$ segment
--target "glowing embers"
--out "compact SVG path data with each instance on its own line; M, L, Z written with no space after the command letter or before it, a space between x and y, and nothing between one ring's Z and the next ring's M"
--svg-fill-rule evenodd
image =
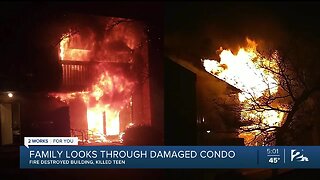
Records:
M238 95L242 107L241 114L241 119L245 121L250 121L263 128L265 126L272 127L276 127L280 126L285 115L285 113L272 109L269 102L272 97L279 93L279 78L274 74L272 70L276 71L280 70L276 61L278 57L276 52L272 55L273 57L269 59L264 58L260 56L256 49L257 45L254 41L247 39L248 46L245 48L241 48L235 55L229 50L222 50L220 54L220 62L213 60L205 59L203 63L205 70L220 79L237 88L242 91ZM239 136L244 137L246 142L248 139L252 139L252 135L258 133L253 130L251 134L246 133ZM282 105L275 102L271 106L275 107Z

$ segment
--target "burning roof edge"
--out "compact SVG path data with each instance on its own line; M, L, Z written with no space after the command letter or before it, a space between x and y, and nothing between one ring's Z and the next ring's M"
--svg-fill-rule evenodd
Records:
M228 93L230 94L234 94L242 92L241 91L241 90L233 86L218 78L209 73L203 69L200 69L195 66L189 62L188 62L184 60L179 59L170 57L166 57L169 59L183 67L192 72L198 76L209 76L215 80L225 84L227 84Z

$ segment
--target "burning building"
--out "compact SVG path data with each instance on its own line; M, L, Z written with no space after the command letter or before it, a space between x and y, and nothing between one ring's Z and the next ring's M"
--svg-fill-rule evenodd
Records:
M303 81L299 80L297 72L288 61L284 60L279 51L275 50L268 53L263 53L257 49L258 45L256 42L247 38L247 45L234 51L227 49L220 48L217 52L220 58L219 60L204 59L200 60L203 66L201 70L190 62L175 58L175 62L184 67L177 71L190 71L189 73L193 74L193 78L189 78L190 75L179 73L176 74L169 69L169 74L188 79L187 81L177 78L177 91L182 91L175 96L182 99L177 102L187 101L179 105L184 109L185 103L196 104L192 109L193 115L186 117L183 113L178 117L172 119L181 119L181 123L185 120L194 121L196 113L200 135L198 143L205 144L214 144L216 145L236 143L230 141L227 143L227 139L238 137L243 139L245 145L274 145L280 128L285 127L285 123L292 117L296 122L298 117L305 116L306 109L312 109L310 105L314 103L317 95L301 101L305 101L296 114L294 118L292 114L293 106L297 103L296 96L300 96L303 88ZM318 143L317 125L311 125L312 121L303 125L292 125L292 131L301 131L298 126L308 126L312 130L310 134L312 140L299 142L302 143ZM182 95L188 92L192 94L184 96ZM179 107L174 112L180 112ZM285 137L289 139L294 142L291 137ZM172 81L169 77L167 81ZM184 133L186 137L188 133ZM193 133L193 137L197 136Z
M237 129L240 125L239 121L240 117L240 114L229 110L239 105L239 101L237 99L237 94L240 90L214 77L205 71L196 67L192 64L177 58L168 59L167 57L165 65L165 130L168 141L167 143L173 145L243 145L243 140L238 137ZM221 105L222 102L224 106Z
M145 22L133 19L82 14L64 14L54 16L45 21L41 29L37 28L37 35L33 39L39 48L33 49L33 56L36 61L50 62L38 69L51 78L42 77L46 82L51 81L53 88L48 88L40 91L18 91L14 93L14 98L5 97L1 99L8 99L1 109L2 120L8 120L17 119L17 128L22 136L77 136L84 143L96 143L121 142L121 136L127 128L135 125L156 126L160 128L161 120L152 121L161 117L154 117L161 107L156 107L151 92L154 85L150 80L150 68L158 63L150 62L150 57L156 60L154 53L150 54L150 39L156 37L149 37L150 28ZM0 127L6 130L2 132L3 144L12 144L12 136L12 126L4 124ZM161 89L154 90L154 95L159 96ZM160 75L153 75L155 83ZM5 91L2 96L8 96ZM17 108L11 104L18 104ZM29 75L32 79L34 74ZM153 116L151 111L156 112ZM8 114L5 113L9 107Z
M279 94L279 85L278 87L279 78L275 72L279 69L278 65L276 62L278 58L276 52L273 54L273 58L267 59L261 57L256 49L257 45L254 41L247 39L248 44L247 48L241 48L235 55L229 50L222 50L220 54L221 61L219 62L212 60L203 60L203 65L206 71L220 79L240 89L242 91L238 93L238 98L241 105L240 115L241 113L241 121L249 121L258 122L243 128L246 129L255 128L251 126L258 126L279 127L282 123L285 113L280 111L276 108L272 107L287 108L280 103L275 102L271 105L268 103L273 100L275 94ZM239 135L245 138L247 144L248 144L257 138L256 135L262 133L259 128L255 131L248 132L244 131ZM264 104L264 97L268 99Z
M247 46L240 48L234 53L230 50L221 48L217 52L221 60L201 59L203 69L199 69L191 63L181 60L176 60L179 64L192 71L196 74L196 79L195 84L196 88L197 110L197 121L202 132L203 139L211 136L210 140L203 140L216 144L220 144L220 142L224 142L226 137L238 137L243 138L246 145L265 145L266 142L270 143L275 135L275 131L282 125L290 109L290 99L286 93L288 92L285 79L282 75L285 71L278 52L274 51L269 56L264 56L258 52L257 48L258 44L254 41L247 38ZM285 77L292 75L288 71Z
M150 98L148 72L148 40L146 36L144 27L141 23L130 19L116 18L99 18L95 17L86 21L96 21L97 24L95 28L91 28L80 23L72 25L73 29L67 29L71 24L66 25L66 32L62 34L58 44L59 62L61 64L62 78L61 92L57 93L49 94L67 103L70 108L70 124L73 133L86 134L84 138L88 141L106 141L106 136L118 136L129 126L136 124L151 125L150 108ZM71 17L72 21L77 18Z

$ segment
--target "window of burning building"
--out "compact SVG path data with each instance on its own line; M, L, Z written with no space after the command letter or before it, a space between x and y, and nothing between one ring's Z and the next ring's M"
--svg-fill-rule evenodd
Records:
M55 44L56 52L59 58L57 60L60 65L61 82L60 87L58 92L52 92L48 95L56 98L69 106L70 126L72 135L81 137L85 142L105 142L119 140L121 133L129 126L141 124L150 125L150 98L148 72L148 39L146 33L146 26L141 22L130 19L110 17L104 17L77 15L73 14L64 16L63 20L53 23L54 35L56 40Z

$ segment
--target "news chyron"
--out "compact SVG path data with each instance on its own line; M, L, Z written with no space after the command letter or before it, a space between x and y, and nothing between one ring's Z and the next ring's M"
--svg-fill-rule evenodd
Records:
M24 146L20 146L20 168L24 169L45 168L187 168L275 168L320 168L320 146L124 146L120 144L112 146L101 146L79 145L78 137L24 137Z

